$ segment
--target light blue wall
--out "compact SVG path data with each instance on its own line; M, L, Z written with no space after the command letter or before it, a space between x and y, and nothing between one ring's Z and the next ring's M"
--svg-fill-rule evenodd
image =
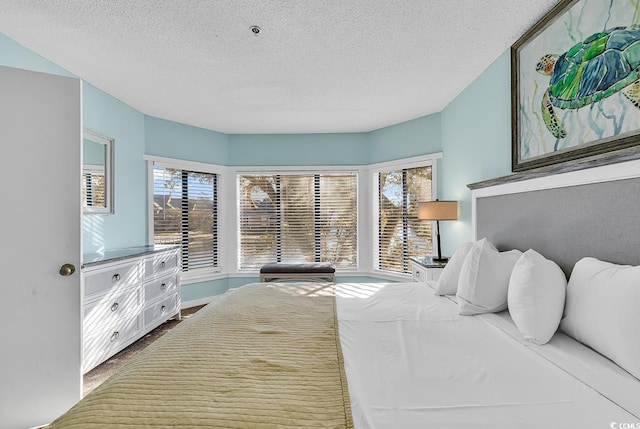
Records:
M84 81L83 86L83 121L84 127L98 133L115 139L115 215L93 215L83 216L83 251L87 253L98 251L104 248L124 247L145 244L147 235L146 215L146 170L142 156L145 150L144 115L113 97ZM0 65L17 68L72 77L76 76L10 39L0 33Z
M40 72L70 77L77 77L50 61L17 43L0 32L0 65L10 67Z
M266 135L262 134L248 135L244 134L228 136L229 150L228 166L309 166L332 165L366 165L438 152L442 150L441 119L439 114L434 114L366 133L314 134L280 134Z
M222 294L228 290L231 286L230 285L229 278L225 278L221 279L204 282L187 284L181 285L181 299L183 303L187 303L190 301L194 301L213 296Z
M367 164L370 164L401 159L416 156L440 152L442 147L441 114L437 113L408 121L373 131L368 134L368 149L369 155Z
M444 253L449 255L462 243L471 239L471 217L470 194L466 184L510 174L510 64L508 50L440 113L423 117L367 133L284 135L229 135L146 116L90 84L84 84L83 105L84 121L86 128L115 139L116 214L112 216L84 216L84 246L87 253L105 247L121 247L147 243L147 174L143 154L233 166L303 166L326 165L364 165L443 151L444 155L439 164L439 198L461 200L461 221L441 223ZM0 65L68 76L74 75L0 34ZM256 280L235 278L184 286L184 301L192 300L218 293L233 285Z
M84 252L88 253L105 249L140 245L147 243L147 216L146 212L147 200L147 179L146 166L143 156L145 149L144 115L113 97L85 82L83 86L83 122L85 128L114 139L114 175L115 215L83 215L83 240Z
M511 174L510 58L508 50L490 66L442 112L442 141L443 153L440 188L440 198L460 201L461 220L454 222L441 222L443 254L450 255L461 244L472 239L471 210L471 194L467 184Z
M342 133L340 134L280 134L266 135L262 134L252 135L229 135L229 166L312 166L335 165L365 165L369 156L369 147L366 133Z
M177 159L222 165L226 165L228 161L228 135L221 133L152 117L145 116L146 148L147 154Z

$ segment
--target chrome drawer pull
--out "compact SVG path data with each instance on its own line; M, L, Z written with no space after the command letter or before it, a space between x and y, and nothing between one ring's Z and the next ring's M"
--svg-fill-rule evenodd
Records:
M119 331L115 331L115 333L114 331L111 337L110 340L112 342L118 339L119 335Z
M112 278L113 282L116 282L120 280L121 278L120 274L116 273L117 274L114 274Z
M161 291L162 290L165 290L167 286L166 287L166 283L162 283L160 286Z
M161 308L161 314L164 314L166 310L166 306L163 305Z
M117 302L115 303L111 306L111 311L113 312L117 310L119 306L119 305Z
M163 260L160 265L161 268L164 268L165 267L165 263Z

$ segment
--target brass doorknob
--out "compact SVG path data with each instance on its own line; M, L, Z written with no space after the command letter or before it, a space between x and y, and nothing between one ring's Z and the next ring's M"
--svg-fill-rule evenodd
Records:
M64 276L68 276L74 273L76 268L75 267L74 265L70 264L67 263L67 264L62 265L59 271L60 275Z

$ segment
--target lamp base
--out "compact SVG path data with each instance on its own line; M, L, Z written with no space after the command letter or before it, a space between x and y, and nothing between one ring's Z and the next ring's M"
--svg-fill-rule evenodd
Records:
M432 257L432 261L434 262L443 263L447 262L449 258L445 257L442 257L441 246L439 221L436 221L437 231L436 237L437 243L437 257Z

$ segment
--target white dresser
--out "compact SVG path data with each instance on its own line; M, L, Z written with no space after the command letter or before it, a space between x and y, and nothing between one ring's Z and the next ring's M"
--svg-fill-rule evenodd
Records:
M143 246L131 248L113 250L97 254L85 255L82 268L83 300L82 310L83 330L83 347L82 372L85 373L171 318L180 318L180 255L178 246Z

